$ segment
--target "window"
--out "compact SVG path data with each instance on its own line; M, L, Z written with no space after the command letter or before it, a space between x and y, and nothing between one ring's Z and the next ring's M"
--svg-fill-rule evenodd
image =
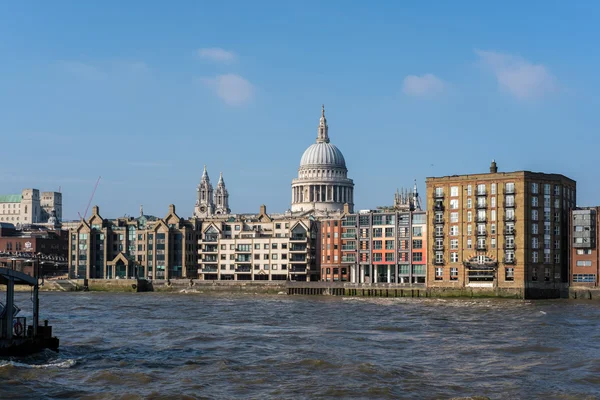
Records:
M235 231L240 231L240 225L235 225Z
M412 256L413 261L417 261L418 262L422 261L422 253L420 252L414 252L413 251Z
M491 197L490 202L491 207L494 208L496 207L496 197Z
M505 280L508 281L514 281L514 268L510 267L506 267L508 268L505 268Z
M534 221L538 221L538 211L536 210L532 210L531 213L531 219Z
M422 240L413 240L413 248L416 249L421 249L422 247Z
M452 186L451 189L451 197L457 197L459 192L459 190L458 186Z
M380 253L373 253L373 260L374 262L378 262L382 261L382 254Z
M389 250L392 249L394 249L394 240L386 240L385 243L385 248Z
M577 266L580 267L591 267L592 265L592 261L590 260L578 260L576 263Z
M263 247L265 250L269 249L269 247L268 243L265 243Z
M393 237L394 235L394 228L385 228L385 237Z
M235 249L235 245L234 244L230 244L229 248L230 250L234 250Z
M532 202L532 207L538 207L539 203L538 202L538 197L534 196L531 198Z
M458 269L459 268L453 267L451 268L450 269L450 280L457 280L458 278Z
M385 261L388 262L393 262L394 260L394 254L392 253L386 253L385 256Z
M468 238L470 239L467 239L467 249L472 249L472 239Z
M468 236L472 234L472 225L468 224L470 225L467 225L467 234Z
M554 207L558 209L559 207L560 209L560 199L558 198L557 197L554 201Z
M436 267L435 270L435 280L442 280L443 278L443 268L439 267Z
M455 250L458 249L458 239L451 239L450 242L450 248Z
M532 274L531 279L533 281L537 281L538 279L537 272L537 268L533 268L532 270Z
M269 254L264 254L263 257L264 260L268 260L269 258Z
M472 213L473 212L469 211L467 213L467 222L472 222ZM458 222L457 220L456 222Z
M534 249L538 249L539 247L539 241L537 237L533 237L532 240L532 248Z
M536 183L532 183L531 186L531 190L532 194L538 194L539 192L539 185Z
M435 196L438 197L443 197L444 195L444 193L443 188L439 187L436 187L435 190Z
M515 186L513 182L510 182L505 184L505 193L508 194L513 194L515 191Z
M473 199L469 198L467 200L467 208L470 209L472 208L472 200Z
M458 236L459 232L458 226L454 225L450 227L450 236Z
M494 235L496 234L496 224L491 224L491 234Z
M551 277L550 267L546 267L544 271L544 280L546 281L550 281Z
M467 195L470 196L472 195L472 185L469 184L467 187Z
M269 270L269 264L264 264L263 266L264 270Z
M554 263L556 264L560 264L560 255L559 253L555 253L554 258Z
M412 230L412 236L415 237L421 237L422 235L422 227L413 227Z
M539 232L539 228L537 223L535 223L531 225L531 230L532 232L530 233L534 234L538 234Z
M477 194L480 195L485 195L486 193L486 188L485 184L478 184L477 187Z
M450 209L458 209L459 207L459 200L457 199L451 199L450 202Z
M382 228L374 228L373 231L373 237L382 237Z
M373 249L378 249L376 250L382 249L382 241L380 240L377 240L373 241Z
M491 186L491 194L494 195L496 194L496 183L492 183Z
M594 274L574 274L573 277L573 282L584 283L595 283L596 281L596 275Z
M577 254L580 255L588 255L592 254L592 250L590 249L577 249Z
M450 259L452 263L456 263L459 262L458 259L458 253L454 252L453 252L449 254L451 255Z
M496 238L492 238L490 239L491 247L492 248L494 248L492 249L496 248Z
M548 184L544 184L544 195L550 195L550 186L552 185Z
M459 216L458 212L453 212L451 213L450 214L450 222L453 223L458 223Z
M377 215L373 216L373 225L383 225L383 216L381 215Z
M538 261L538 253L537 251L533 251L532 254L532 261L533 263L537 263ZM535 248L537 248L536 246Z

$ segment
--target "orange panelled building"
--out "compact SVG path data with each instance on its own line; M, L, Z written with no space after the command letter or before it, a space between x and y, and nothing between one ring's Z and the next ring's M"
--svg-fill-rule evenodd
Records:
M321 242L321 280L330 282L335 281L349 281L349 271L348 266L342 264L342 218L330 219L321 221L321 230L320 234Z

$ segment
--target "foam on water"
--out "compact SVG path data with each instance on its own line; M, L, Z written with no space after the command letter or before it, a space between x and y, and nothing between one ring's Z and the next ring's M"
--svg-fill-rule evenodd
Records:
M22 362L12 361L0 361L0 368L10 367L19 368L36 369L59 368L61 369L70 368L76 365L77 361L74 359L65 359L67 360L56 361L43 364L31 364Z

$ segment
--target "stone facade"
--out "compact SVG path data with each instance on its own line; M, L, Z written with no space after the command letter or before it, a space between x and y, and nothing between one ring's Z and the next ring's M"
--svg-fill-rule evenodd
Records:
M198 277L203 280L318 280L316 241L319 225L311 218L295 218L291 214L267 215L265 206L261 206L259 214L244 214L198 219L197 223L199 228L198 239Z
M429 287L452 288L479 287L483 288L557 290L563 288L568 280L568 257L569 211L576 203L576 182L562 175L539 173L526 171L498 173L496 163L492 162L489 173L427 178L428 208L428 256L430 263L427 273L427 283Z
M49 223L56 226L62 219L62 193L58 192L41 192L37 189L23 189L21 194L0 196L0 222L7 222L20 225L39 224Z
M207 172L206 166L205 165L201 181L197 188L198 195L194 211L194 217L199 218L210 217L216 215L228 215L231 211L229 207L229 194L226 188L222 173L220 173L220 178L218 182L216 190L214 190Z
M576 287L596 287L600 285L599 279L600 275L600 207L588 207L584 208L578 208L571 211L570 220L570 229L571 235L569 247L570 247L570 264L571 268L570 279L571 286Z
M130 278L134 277L156 279L188 278L196 277L196 228L193 221L184 220L175 213L175 206L170 204L168 214L162 219L142 214L137 218L121 218L113 220L105 219L100 216L98 206L93 207L92 215L86 220L80 221L79 225L69 231L69 276L74 279L93 279Z

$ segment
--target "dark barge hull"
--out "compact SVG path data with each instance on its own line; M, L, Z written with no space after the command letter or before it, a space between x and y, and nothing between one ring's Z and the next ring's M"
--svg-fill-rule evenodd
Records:
M49 338L24 338L4 339L0 339L0 357L25 356L36 353L41 352L46 349L58 352L59 343L59 339L55 337Z

